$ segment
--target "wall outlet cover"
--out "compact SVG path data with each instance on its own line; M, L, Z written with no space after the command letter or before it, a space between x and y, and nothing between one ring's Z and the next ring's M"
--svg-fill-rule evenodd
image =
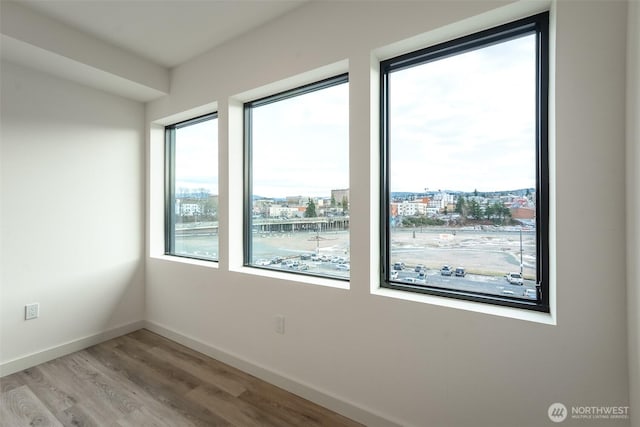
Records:
M39 305L38 303L34 303L32 304L27 304L25 307L25 320L29 320L34 319L39 317Z

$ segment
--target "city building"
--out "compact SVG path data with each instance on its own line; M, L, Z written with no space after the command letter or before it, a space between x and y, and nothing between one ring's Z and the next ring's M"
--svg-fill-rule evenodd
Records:
M394 204L398 206L397 207L398 215L403 216L425 215L429 211L430 205L426 203L419 202L415 202L403 201L402 203ZM437 208L431 210L437 212Z
M292 206L300 206L305 205L307 204L309 199L308 197L298 196L287 196L286 199L286 204Z
M512 207L510 210L512 218L515 219L534 219L535 217L535 208L525 207Z
M336 203L341 205L344 202L342 201L346 200L348 204L350 200L349 193L349 189L334 189L336 190L331 190L331 197Z
M301 206L295 206L291 207L286 205L285 206L279 205L271 205L268 209L268 216L271 218L278 218L276 217L288 218L300 216L305 212L303 207L301 212Z
M178 214L185 216L190 216L197 215L202 213L202 209L200 205L195 203L179 203L179 199L176 204L178 208Z

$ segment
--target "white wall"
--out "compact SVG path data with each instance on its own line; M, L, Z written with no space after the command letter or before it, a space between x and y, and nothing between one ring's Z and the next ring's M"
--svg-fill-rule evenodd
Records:
M640 409L640 171L640 119L640 84L638 80L640 73L640 2L630 2L628 17L628 32L627 91L627 152L626 156L627 184L627 279L628 286L627 295L628 336L629 356L630 400L632 407ZM640 427L640 414L633 418L633 427Z
M3 375L89 343L92 339L125 330L127 326L142 320L144 313L144 266L143 257L144 227L144 106L140 104L2 61L1 85L1 189L0 230L1 246L0 269L0 367ZM40 318L24 321L24 304L40 303Z
M555 315L546 324L467 310L370 294L371 283L376 287L376 116L375 77L371 65L373 52L386 45L425 33L424 39L435 39L468 27L458 24L435 33L431 31L493 9L498 3L468 2L313 2L268 25L174 69L171 95L147 105L148 125L181 112L215 102L220 113L220 204L231 203L221 215L220 266L213 268L158 256L162 228L161 131L149 133L149 199L146 305L150 326L239 364L246 362L258 373L272 372L284 379L280 382L319 400L333 396L354 406L342 408L348 415L365 417L356 407L406 426L553 426L546 413L550 403L559 402L572 406L628 406L627 335L625 269L625 72L627 5L623 2L564 2L554 5L555 49L552 161L556 166L552 175L553 282ZM256 275L238 266L241 156L237 95L339 61L350 69L351 173L351 282L348 290ZM518 15L539 5L529 2L467 22L470 27ZM287 317L286 335L275 335L274 318L278 313ZM590 420L588 426L612 425L608 420ZM562 425L585 425L585 421L568 419ZM628 419L612 424L626 426ZM340 407L328 398L327 404Z

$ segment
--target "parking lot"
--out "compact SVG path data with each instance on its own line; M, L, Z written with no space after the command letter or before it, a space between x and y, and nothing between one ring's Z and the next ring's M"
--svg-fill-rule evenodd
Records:
M338 278L349 279L350 265L348 258L339 256L330 256L322 255L320 256L313 254L304 253L298 256L292 256L285 258L277 256L270 259L258 259L253 265L260 267L282 271L293 272L300 272Z
M441 229L430 229L396 230L392 233L391 254L393 262L404 261L410 267L400 272L394 281L516 297L535 298L535 232L523 233L523 251L524 285L511 285L503 276L512 272L519 272L520 254L520 233L506 231L462 230L446 233ZM350 252L358 249L350 248L349 233L345 231L322 233L319 240L314 232L258 234L253 236L253 258L256 266L282 271L297 272L346 279L350 277ZM190 235L181 238L180 245L186 253L202 256L217 256L217 235ZM465 267L466 277L442 276L439 269L446 263L454 269L459 266ZM425 267L425 276L420 278L414 270L417 263ZM287 259L292 261L283 265L281 261ZM272 259L280 257L280 261L273 263Z
M441 274L441 269L425 269L424 279L419 279L419 273L412 267L408 267L403 270L397 271L397 278L393 280L394 282L414 284L476 292L484 293L488 294L531 299L535 299L535 282L530 280L525 279L523 285L510 284L505 277L473 274L468 273L463 277L459 277L454 274L447 276Z

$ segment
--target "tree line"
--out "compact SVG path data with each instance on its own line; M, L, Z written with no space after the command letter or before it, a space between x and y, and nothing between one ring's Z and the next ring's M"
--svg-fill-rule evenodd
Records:
M314 218L318 216L316 209L316 205L314 201L310 198L309 198L304 214L304 218ZM348 200L346 196L343 196L342 201L337 203L334 197L332 195L331 200L331 208L341 207L344 213L348 213Z
M482 206L476 199L465 199L462 195L456 200L455 212L461 216L463 220L467 219L478 220L488 220L497 225L502 225L509 224L512 219L511 210L499 202L496 202Z

